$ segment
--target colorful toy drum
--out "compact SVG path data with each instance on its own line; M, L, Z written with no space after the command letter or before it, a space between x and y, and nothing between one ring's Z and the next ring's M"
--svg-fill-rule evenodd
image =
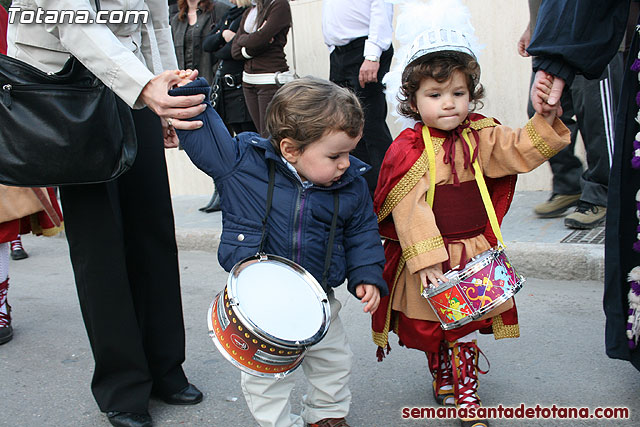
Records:
M216 347L227 360L246 373L262 377L281 378L295 370L301 363L308 347L320 341L325 335L329 327L331 315L327 296L313 276L296 263L275 255L259 254L237 263L231 271L225 289L214 298L208 312L209 333Z
M450 280L446 282L439 281L437 288L432 286L422 291L422 296L426 298L439 319L443 329L448 330L456 328L478 319L490 313L506 302L517 293L525 282L525 278L516 272L502 247L496 247L483 252L472 258L462 270L451 270L444 274Z

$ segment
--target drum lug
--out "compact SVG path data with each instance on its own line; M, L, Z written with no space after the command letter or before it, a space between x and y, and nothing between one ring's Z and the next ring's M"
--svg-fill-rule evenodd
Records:
M268 257L266 253L260 253L256 254L259 259L260 262L269 260L268 259Z
M231 296L228 301L230 306L238 306L239 304L239 303L235 298L231 298Z

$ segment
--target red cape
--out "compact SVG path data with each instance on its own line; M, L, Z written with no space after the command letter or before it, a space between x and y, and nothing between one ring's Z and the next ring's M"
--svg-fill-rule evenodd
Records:
M486 333L492 333L492 319L473 322L450 331L443 331L439 322L411 319L390 309L390 304L397 277L404 266L402 251L390 212L398 201L397 197L389 197L404 178L403 188L407 188L407 179L416 181L427 171L421 160L425 146L422 135L423 123L417 123L413 129L407 128L397 137L389 148L382 164L374 197L374 210L378 216L380 235L385 238L385 248L386 262L383 275L389 287L390 292L389 296L382 298L380 305L372 318L373 340L379 346L378 355L382 359L382 348L388 347L388 333L391 329L398 334L401 344L424 351L437 352L441 340L452 341L478 329ZM484 177L500 224L513 199L517 175L511 175L500 178ZM472 113L468 116L472 127L477 130L487 127L500 125L496 120ZM503 326L517 327L517 312L515 307L501 314ZM492 246L497 244L497 240L488 222L484 235ZM446 133L436 129L430 129L433 138L446 138Z

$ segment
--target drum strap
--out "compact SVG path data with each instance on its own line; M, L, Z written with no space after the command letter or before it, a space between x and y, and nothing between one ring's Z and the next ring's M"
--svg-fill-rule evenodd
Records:
M265 240L266 240L266 228L267 220L271 210L275 180L275 166L273 161L269 160L268 162L269 166L269 177L267 194L265 215L262 221L262 226L261 239L259 247L258 253L263 253Z
M334 209L328 242L327 253L326 252L324 267L321 285L323 289L327 289L326 285L328 278L328 272L330 265L335 234L335 232L337 225L337 220L339 208L339 199L338 194L335 190L333 193L334 203Z
M473 162L476 181L481 194L482 200L486 210L492 230L502 247L506 246L504 243L493 204L486 185L477 157ZM427 126L423 126L423 138L428 159L428 167L430 175L430 184L428 189L426 198L429 205L433 207L436 174L435 173L435 153L429 130ZM473 147L469 139L469 129L464 129L462 134L465 142L468 146L470 151L471 157L473 160Z
M339 209L339 199L338 192L334 191L333 193L334 205L334 211L332 219L328 242L327 252L326 253L321 286L326 292L327 288L328 273L331 261L332 252ZM275 165L273 161L268 161L269 165L269 179L267 193L265 216L262 221L262 230L260 243L258 253L263 253L266 239L266 226L272 204L275 179Z

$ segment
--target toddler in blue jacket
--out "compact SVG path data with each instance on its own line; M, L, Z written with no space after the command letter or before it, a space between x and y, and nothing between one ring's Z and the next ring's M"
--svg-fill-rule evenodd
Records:
M221 197L223 228L218 254L219 263L227 272L239 261L256 254L260 244L266 203L270 162L275 169L273 200L267 222L264 252L287 258L301 265L320 282L324 271L324 263L334 211L334 193L338 196L339 205L330 265L326 277L326 287L332 314L329 330L320 342L309 349L301 365L311 386L304 399L302 415L291 415L289 396L295 382L291 375L279 380L242 374L242 389L251 412L261 426L347 425L344 419L348 412L351 396L348 385L352 356L342 324L338 316L340 306L332 290L347 280L348 290L363 302L365 312L375 313L381 297L389 293L382 274L385 258L367 185L363 177L369 166L349 155L361 138L364 118L358 99L353 93L328 81L306 76L287 84L276 93L267 110L266 124L269 138L265 139L254 133L241 133L233 139L210 104L202 114L192 119L204 122L198 130L177 131L181 145L195 165L214 179ZM172 89L171 95L208 93L209 85L200 78L186 85Z

